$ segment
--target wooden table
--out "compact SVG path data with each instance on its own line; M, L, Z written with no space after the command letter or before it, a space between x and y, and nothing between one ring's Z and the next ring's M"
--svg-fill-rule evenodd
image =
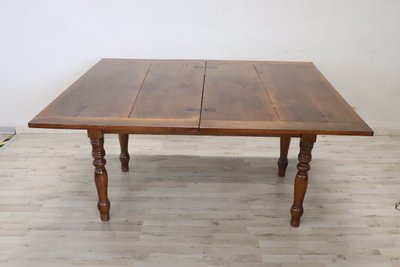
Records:
M144 60L122 59L102 59L28 123L29 127L40 128L81 129L87 130L91 143L95 169L94 174L98 197L98 206L101 220L105 221L109 220L110 204L107 193L108 176L105 166L104 133L119 133L121 170L125 172L129 171L128 134L210 135L239 136L280 136L280 157L278 161L278 176L284 176L288 163L287 156L291 137L300 137L300 149L294 186L294 200L291 210L291 226L298 227L303 211L303 202L307 187L312 148L318 134L329 135L373 135L373 131L354 111L312 63L306 62L221 61L199 60Z

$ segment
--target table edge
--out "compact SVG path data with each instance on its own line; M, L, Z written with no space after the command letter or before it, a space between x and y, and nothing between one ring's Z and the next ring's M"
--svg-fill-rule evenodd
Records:
M224 136L275 136L284 135L299 136L308 134L317 135L339 135L362 136L374 136L374 131L367 125L364 127L354 130L342 129L344 130L336 129L294 129L278 127L267 129L258 129L230 128L208 127L175 126L142 126L138 125L134 126L120 125L115 125L111 126L96 124L95 123L83 125L59 123L49 123L39 122L34 119L28 123L29 128L67 129L82 130L100 130L105 133L120 133L143 134L160 134L183 135L201 135Z

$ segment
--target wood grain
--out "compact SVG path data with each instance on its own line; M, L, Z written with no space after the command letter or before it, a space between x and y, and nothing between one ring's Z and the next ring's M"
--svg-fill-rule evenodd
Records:
M151 62L143 61L124 62L101 60L57 98L45 109L37 117L47 118L50 117L69 117L77 119L82 118L93 117L97 118L108 117L116 119L122 117L128 117L135 99L140 89Z
M155 60L103 59L33 119L28 126L38 128L99 129L105 132L155 134L232 135L265 136L287 135L298 136L307 134L358 135L372 135L373 131L353 110L312 63L302 62L232 61L176 60Z
M164 121L163 126L170 126L177 127L181 126L197 128L199 124L201 103L205 66L205 62L199 61L162 61L158 62L152 62L147 76L143 84L141 91L136 100L129 118L133 118L133 122L136 122L155 126L159 126L156 121Z
M218 121L222 127L229 125L229 121L244 121L248 122L267 121L275 121L279 120L273 106L256 73L253 69L253 63L239 63L234 64L224 61L211 61L207 63L206 78L204 88L203 106L200 129L207 127L207 121ZM253 128L250 124L245 127Z

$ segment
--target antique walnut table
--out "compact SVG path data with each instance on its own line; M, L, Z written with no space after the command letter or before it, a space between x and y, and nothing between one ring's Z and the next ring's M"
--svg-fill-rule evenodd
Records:
M129 168L128 134L208 135L231 136L271 136L280 137L279 176L285 176L285 171L288 164L287 157L291 137L300 137L300 149L294 186L294 200L291 209L291 226L298 227L303 211L303 202L307 187L312 148L318 134L327 135L353 135L368 136L373 135L373 131L355 112L311 62L220 61L200 60L156 60L102 59L28 123L29 127L40 128L81 129L86 130L92 146L93 163L95 167L94 175L98 196L98 206L101 220L105 221L109 220L110 203L107 196L108 177L105 165L104 134L112 133L119 134L121 151L120 158L122 171L127 172Z

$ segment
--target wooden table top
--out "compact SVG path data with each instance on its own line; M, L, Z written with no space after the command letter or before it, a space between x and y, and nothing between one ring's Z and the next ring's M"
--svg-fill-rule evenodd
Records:
M284 135L299 136L305 134L359 135L373 135L373 131L356 113L312 63L306 62L223 61L199 60L144 60L122 59L102 59L28 123L30 127L39 128L83 129L99 129L106 133L188 134L269 136Z

